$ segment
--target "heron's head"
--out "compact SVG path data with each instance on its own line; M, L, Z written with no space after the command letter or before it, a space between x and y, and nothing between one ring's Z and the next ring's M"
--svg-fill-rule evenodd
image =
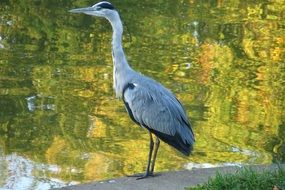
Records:
M102 1L90 7L80 8L70 10L69 12L74 13L83 13L89 15L108 18L116 11L112 4L106 1Z

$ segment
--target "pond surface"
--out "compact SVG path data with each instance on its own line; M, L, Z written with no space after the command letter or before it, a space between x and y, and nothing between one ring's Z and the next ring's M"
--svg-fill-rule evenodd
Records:
M149 137L147 132L136 125L129 118L121 100L116 99L112 87L111 27L106 20L88 16L68 13L69 9L88 6L96 2L88 0L28 1L1 0L0 7L1 14L0 21L0 189L47 189L53 187L121 176L144 171L147 161ZM265 164L285 162L285 7L284 1L273 0L245 1L234 0L224 1L183 1L163 0L165 1L114 0L113 3L120 12L125 27L124 46L130 64L134 69L159 81L174 92L184 105L191 120L196 137L195 150L191 156L186 157L162 142L158 155L156 171L163 171L228 165Z

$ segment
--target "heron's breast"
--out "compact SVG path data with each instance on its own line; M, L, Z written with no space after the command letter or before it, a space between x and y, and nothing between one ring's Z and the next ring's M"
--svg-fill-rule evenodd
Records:
M117 72L116 68L114 68L113 77L113 87L117 98L121 98L122 97L123 89L125 83L124 76L118 72Z

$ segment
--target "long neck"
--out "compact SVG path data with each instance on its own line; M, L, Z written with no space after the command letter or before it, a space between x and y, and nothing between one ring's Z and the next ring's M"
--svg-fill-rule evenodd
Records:
M130 68L127 62L123 49L122 44L123 26L120 18L118 13L115 13L109 20L112 26L113 31L112 40L112 47L113 57L114 67L116 67L118 73L119 72L122 70Z
M114 12L108 19L111 24L113 29L112 44L112 53L114 66L113 67L113 87L116 93L117 98L122 96L123 88L127 82L133 71L132 70L128 64L123 50L122 43L123 26L118 13Z

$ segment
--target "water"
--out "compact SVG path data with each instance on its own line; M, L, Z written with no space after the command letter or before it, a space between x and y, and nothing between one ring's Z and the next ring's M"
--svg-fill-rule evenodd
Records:
M95 180L100 180L145 171L148 151L148 133L137 126L129 119L121 101L115 98L112 87L111 26L103 19L68 13L69 9L93 5L93 1L80 0L76 1L26 1L16 2L7 0L1 2L0 35L0 189L45 189ZM129 61L133 68L159 81L172 90L183 103L191 120L197 140L193 154L189 157L184 156L164 143L160 147L156 168L157 172L197 167L210 167L226 165L267 164L285 162L285 114L284 110L285 74L285 38L284 1L182 1L133 1L112 1L120 11L125 26L124 47Z

